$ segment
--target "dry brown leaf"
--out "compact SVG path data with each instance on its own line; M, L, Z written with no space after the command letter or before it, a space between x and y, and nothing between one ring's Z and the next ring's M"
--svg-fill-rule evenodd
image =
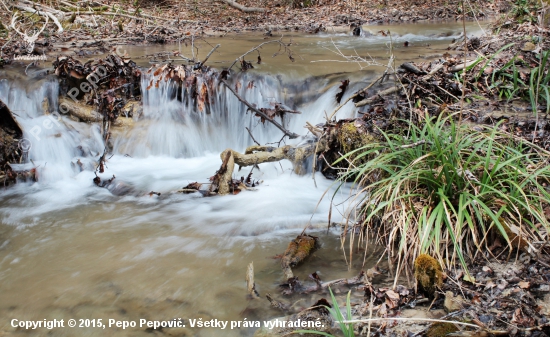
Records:
M524 289L528 289L530 287L530 283L526 281L520 281L518 284L520 288Z

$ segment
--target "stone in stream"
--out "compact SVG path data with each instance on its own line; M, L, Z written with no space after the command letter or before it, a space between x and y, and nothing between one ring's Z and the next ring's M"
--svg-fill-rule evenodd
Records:
M22 142L23 133L21 128L13 116L9 108L0 99L0 180L5 180L7 177L9 181L13 175L9 163L19 163L22 158L22 154L21 150L25 151L27 144Z

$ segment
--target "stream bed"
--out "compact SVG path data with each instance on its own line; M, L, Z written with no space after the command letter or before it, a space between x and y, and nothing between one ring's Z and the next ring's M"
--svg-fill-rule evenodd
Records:
M130 128L113 133L113 155L109 154L102 180L115 176L123 195L116 195L93 184L94 164L105 148L98 125L77 122L66 117L35 134L29 132L49 118L44 112L42 104L45 98L56 107L59 86L54 76L42 76L20 81L8 81L0 71L0 97L14 113L31 145L27 156L31 161L18 167L37 167L38 182L18 184L0 191L0 318L0 336L151 336L151 331L144 328L93 328L20 330L11 326L11 320L75 319L164 320L197 318L227 320L266 320L283 315L263 298L267 292L299 309L308 307L327 293L284 298L277 286L284 281L279 261L275 256L284 252L289 242L309 225L308 234L318 236L323 246L293 271L303 282L316 270L324 281L353 276L375 264L380 256L370 251L359 250L349 266L337 229L326 230L331 201L337 185L319 173L297 176L288 162L260 164L260 171L254 170L252 178L262 181L255 191L244 191L237 195L205 198L198 193L188 195L174 192L191 182L207 183L221 164L219 155L226 147L241 151L253 143L245 127L249 128L260 144L278 142L283 134L270 124L261 124L229 91L221 90L214 95L215 107L209 114L201 114L174 98L175 87L169 82L162 82L158 88L146 89L150 79L144 74L142 80L143 116ZM334 98L340 80L349 78L352 83L343 100L383 71L383 67L372 67L361 71L355 63L341 63L334 51L335 45L346 55L357 53L387 62L390 38L376 35L379 30L392 30L397 60L412 60L443 53L452 39L460 36L461 24L425 24L389 27L379 26L363 27L374 34L356 37L346 32L325 33L321 35L289 35L295 45L296 61L291 63L284 55L269 57L278 48L266 46L262 53L263 62L252 71L234 76L232 81L241 83L242 96L261 107L279 101L303 113L286 120L287 129L302 135L306 135L305 122L320 123L337 105ZM264 41L262 35L237 35L209 39L207 43L223 45L211 58L211 66L221 68L248 49ZM214 328L186 329L152 332L156 334L195 336L252 336L255 328L224 331ZM337 191L333 203L332 222L340 223L350 211L350 186ZM142 67L150 66L140 56L178 48L170 45L146 47L125 46L126 51ZM249 262L254 262L256 286L263 299L249 300L246 295L245 272ZM350 103L338 112L338 118L355 117L355 108ZM469 23L468 33L480 34L480 28ZM250 168L242 168L237 177L249 175ZM391 275L382 275L376 282L389 282ZM201 53L205 54L210 49L202 42ZM300 138L285 143L298 143L308 139ZM402 48L403 41L410 41L411 47Z

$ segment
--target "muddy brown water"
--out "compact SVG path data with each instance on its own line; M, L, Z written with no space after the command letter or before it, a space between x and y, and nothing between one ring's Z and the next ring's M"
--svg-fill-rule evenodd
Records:
M276 43L266 44L260 50L261 64L257 64L258 52L254 51L246 56L246 60L251 62L257 71L264 73L281 74L298 79L311 76L319 76L337 73L357 74L361 69L367 72L380 72L387 64L391 48L396 58L397 66L400 62L434 59L442 56L451 41L460 35L463 30L462 23L454 22L445 23L423 23L391 26L387 25L364 26L362 36L353 36L350 31L344 29L332 30L323 33L313 34L275 32L269 37L259 33L251 33L220 35L213 35L204 41L200 39L195 41L195 55L191 51L190 42L176 44L144 46L127 46L121 47L141 66L150 66L149 58L140 59L136 58L168 51L178 51L186 57L203 60L216 44L220 44L219 48L209 59L207 64L217 68L228 67L241 55L262 43L281 38L292 52L294 61L290 61L285 51ZM476 23L468 21L466 28L468 36L480 35L487 26L487 22ZM342 56L358 56L370 62L349 62ZM383 37L380 31L391 33ZM177 57L172 55L171 59L181 62ZM408 47L403 46L405 42L409 42ZM238 62L234 69L238 69Z
M318 271L324 281L357 275L361 269L371 268L380 257L372 250L355 252L352 265L348 267L349 256L345 256L337 230L325 231L330 199L317 204L326 189L334 189L332 183L317 175L317 189L310 176L298 177L292 174L288 164L265 164L255 176L265 181L256 192L244 192L236 196L206 198L170 193L193 181L204 182L219 166L218 153L226 147L221 139L216 153L209 152L189 158L171 158L162 152L146 156L116 154L108 164L107 173L128 181L141 191L161 191L163 196L115 197L105 190L99 190L91 184L93 171L66 174L62 170L73 158L72 149L79 144L87 144L94 151L101 151L101 144L91 144L96 135L91 127L67 120L65 126L50 137L32 144L36 155L46 158L41 163L44 180L36 184L23 184L0 192L0 336L142 336L161 335L212 336L251 336L255 329L223 330L212 328L169 330L151 332L140 326L131 329L86 327L26 330L12 327L12 320L78 320L102 319L104 325L111 319L122 321L189 319L196 318L225 320L266 320L283 315L263 298L268 292L297 310L307 307L328 293L320 293L286 298L280 294L279 283L283 282L280 261L273 256L283 253L288 244L308 222L319 225L307 233L319 236L322 246L301 266L295 268L295 274L304 282L310 273ZM366 26L362 37L351 36L348 32L330 32L317 35L289 34L283 41L292 41L295 63L282 55L271 57L279 48L274 45L266 45L262 50L262 65L255 65L256 73L279 74L300 82L306 77L342 73L360 80L366 72L379 73L384 67L371 67L361 72L357 63L343 63L334 46L346 55L356 54L386 65L391 41L398 60L414 60L434 58L443 53L452 38L460 34L461 25L452 23L393 26ZM197 42L200 60L217 42L223 46L208 61L215 67L225 67L245 51L266 40L260 33L217 37ZM35 114L21 121L27 130L41 117L40 104L48 85L40 83L24 92L13 89L2 95L17 115L23 116L19 109L35 109ZM144 66L149 66L148 60L139 56L177 49L177 45L147 47L125 46L126 52ZM245 274L249 262L254 262L256 283L262 299L251 301L246 297ZM333 105L333 92L320 99L321 109L331 110L325 101ZM392 31L391 40L375 33L388 28ZM384 275L377 279L378 284L387 284L392 278ZM335 221L345 210L341 207L332 214ZM470 22L467 29L479 34L479 28ZM189 48L181 45L181 53L190 57ZM254 51L247 59L255 61L258 55ZM200 139L183 138L189 142L201 143ZM346 200L349 196L343 191L340 200ZM403 41L409 41L410 47L403 47ZM163 105L151 108L163 110Z

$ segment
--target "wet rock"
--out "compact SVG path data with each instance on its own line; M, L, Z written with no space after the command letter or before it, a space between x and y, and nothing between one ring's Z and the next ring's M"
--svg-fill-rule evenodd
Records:
M119 117L112 123L113 127L126 128L130 128L134 127L135 123L134 119L133 118Z
M138 117L142 115L143 113L143 109L142 105L140 101L129 101L121 110L121 116L130 117Z
M103 118L95 109L93 106L91 106L79 103L65 97L59 97L59 111L63 114L67 114L72 117L79 121L89 123L101 121Z
M0 100L0 179L5 180L7 176L9 180L11 169L8 163L18 163L21 159L22 150L25 148L21 146L20 141L23 135L21 128L6 105Z

